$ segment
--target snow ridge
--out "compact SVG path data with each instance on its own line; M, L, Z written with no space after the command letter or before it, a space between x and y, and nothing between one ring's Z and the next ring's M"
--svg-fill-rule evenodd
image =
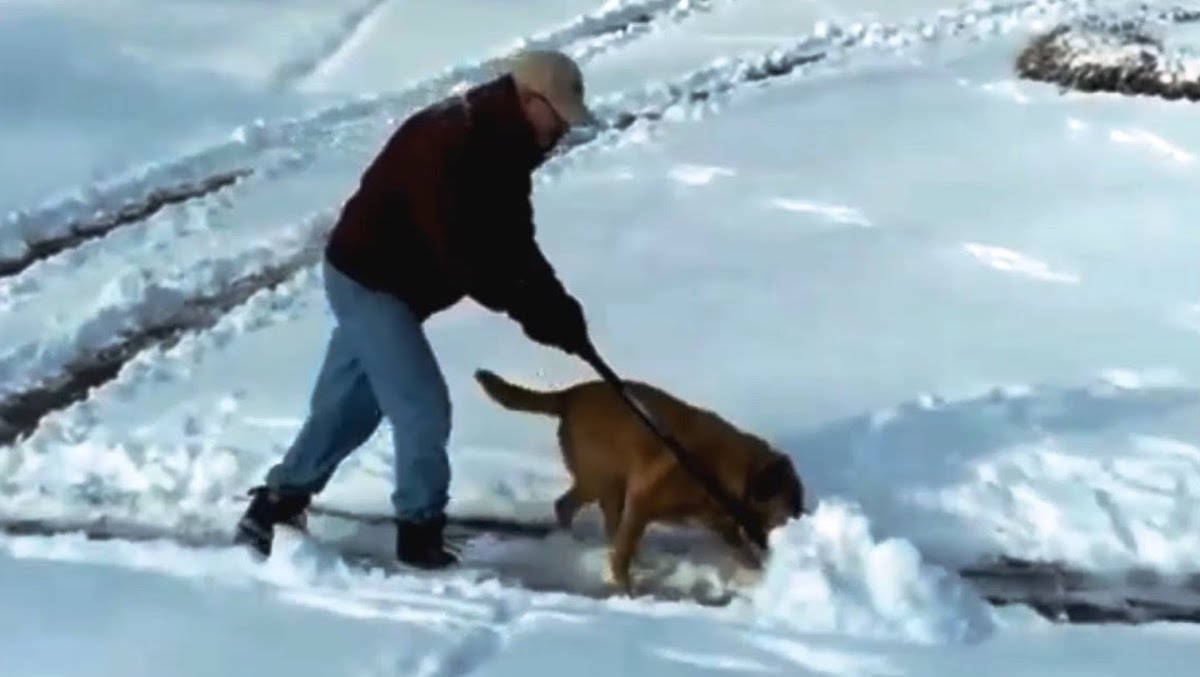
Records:
M974 590L952 573L923 562L920 554L910 542L892 538L877 543L870 534L868 520L857 506L838 500L824 501L810 518L793 522L771 534L771 558L761 584L753 591L753 609L772 621L797 631L841 633L872 639L901 639L925 644L979 642L994 630L990 609Z
M114 213L98 211L87 219L67 225L64 235L39 239L24 248L19 256L0 257L0 278L17 274L39 261L76 247L89 240L101 237L122 226L148 218L165 206L199 198L221 190L247 176L247 170L211 175L200 182L174 185L153 190L144 200L126 203Z

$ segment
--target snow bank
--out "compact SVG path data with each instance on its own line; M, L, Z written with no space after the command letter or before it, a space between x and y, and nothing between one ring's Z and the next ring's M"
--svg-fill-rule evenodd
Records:
M925 644L980 641L993 631L993 621L986 603L958 578L938 567L926 564L912 544L901 539L874 540L867 519L857 506L837 500L824 501L811 517L794 522L771 534L772 554L761 583L753 593L753 605L767 620L801 632L835 632L869 638L908 640Z
M1148 567L1165 573L1193 572L1200 550L1200 501L1196 500L1200 449L1196 442L1196 418L1200 411L1200 391L1170 371L1118 370L1106 371L1084 385L1068 388L1039 384L999 384L974 392L928 394L826 425L788 442L817 494L845 496L861 504L880 534L905 538L945 565L967 564L996 552L1031 560L1064 561L1093 571Z

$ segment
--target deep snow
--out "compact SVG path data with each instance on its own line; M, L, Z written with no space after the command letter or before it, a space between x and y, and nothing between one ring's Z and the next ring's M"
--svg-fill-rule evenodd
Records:
M660 82L733 86L719 100L668 106L663 122L635 124L547 165L535 192L540 242L586 308L598 344L618 371L662 385L769 437L795 457L818 512L774 534L777 555L760 578L740 570L708 540L657 534L638 561L643 576L668 589L707 585L745 595L725 610L636 600L603 602L492 583L364 575L339 568L329 552L290 540L265 568L228 549L194 554L166 544L87 544L71 538L3 538L0 589L24 596L3 622L36 604L67 616L78 591L94 590L101 608L127 596L127 624L58 631L63 647L104 657L113 674L131 674L120 652L147 633L197 674L218 673L242 657L319 674L506 674L586 669L587 673L719 671L800 674L957 674L1019 663L1022 674L1119 674L1151 656L1157 673L1184 674L1190 628L1059 629L1018 610L994 611L948 570L995 553L1101 569L1140 566L1168 573L1194 572L1200 548L1200 354L1197 350L1200 238L1181 197L1195 177L1198 141L1185 103L1070 94L1013 78L1012 61L1027 35L1076 10L1073 3L976 6L938 14L938 3L782 3L734 0L710 3L611 3L584 21L552 2L446 45L446 60L480 57L444 74L417 58L401 91L339 107L336 95L381 88L388 61L404 56L387 29L401 3L311 5L326 38L275 43L242 63L241 86L287 110L291 123L268 119L172 165L181 149L138 149L150 172L114 191L230 163L254 166L257 176L219 194L182 205L0 281L0 394L19 391L69 362L205 292L291 255L323 228L398 115L458 79L485 73L506 32L538 32L580 51L603 110L638 110L665 100ZM330 322L315 269L307 269L170 349L147 351L83 402L48 416L30 438L0 451L0 512L6 516L115 517L175 528L228 528L242 504L232 499L257 480L298 428ZM453 511L544 519L565 480L548 422L503 411L481 397L469 374L479 365L536 385L590 378L583 365L527 342L511 323L466 303L429 323L455 402ZM586 590L603 580L604 552L593 524L542 543L485 544L470 557L531 583ZM390 474L386 428L340 470L324 499L340 506L383 511ZM778 56L829 50L841 56L751 88L737 74ZM620 16L623 8L665 10L652 30L596 40L588 27ZM32 673L78 670L12 631L1 634ZM23 238L53 231L89 201L14 215ZM228 52L195 53L166 40L159 46L192 63L250 48L234 30ZM281 659L270 639L291 623L311 637ZM91 11L44 6L51 22L78 22ZM253 618L269 649L221 619ZM195 662L189 632L226 651ZM90 108L63 124L118 124ZM292 87L319 97L319 114L292 102ZM152 619L166 612L190 624L167 634ZM302 77L281 78L285 65L321 62ZM119 34L105 21L79 49ZM244 10L208 18L240 27ZM344 615L362 632L329 633ZM856 17L887 22L856 30Z

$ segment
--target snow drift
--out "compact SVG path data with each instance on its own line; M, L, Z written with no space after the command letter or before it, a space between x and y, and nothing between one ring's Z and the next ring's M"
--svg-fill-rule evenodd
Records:
M961 579L939 567L925 563L916 548L908 541L892 538L878 541L872 536L868 520L857 506L837 499L823 502L812 516L792 522L771 534L772 553L762 580L753 593L753 608L767 619L797 631L840 633L868 638L908 640L925 644L980 641L988 636L993 628L991 613L985 602Z

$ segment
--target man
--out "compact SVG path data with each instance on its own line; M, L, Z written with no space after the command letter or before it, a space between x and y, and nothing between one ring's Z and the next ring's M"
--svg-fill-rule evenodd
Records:
M554 51L532 51L519 56L506 74L415 113L395 131L345 204L328 241L323 266L326 295L336 321L311 398L309 415L287 453L267 474L238 525L235 540L268 557L276 523L301 524L312 495L322 490L341 461L370 437L385 416L392 427L395 459L395 486L391 498L398 526L396 549L398 560L423 568L443 568L457 561L445 548L442 538L450 475L446 449L450 428L450 403L445 381L422 328L423 320L467 297L518 322L530 339L585 358L592 349L581 307L562 285L535 241L531 202L531 175L570 127L597 122L584 103L582 75L571 58Z

